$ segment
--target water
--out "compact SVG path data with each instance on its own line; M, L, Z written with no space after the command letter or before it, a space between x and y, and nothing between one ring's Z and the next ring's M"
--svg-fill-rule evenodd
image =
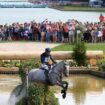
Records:
M68 90L66 99L62 99L62 95L60 93L60 88L58 87L52 87L58 92L55 94L58 99L59 99L60 105L104 105L105 101L104 103L105 97L105 79L103 79L95 77L88 75L72 75L68 78L64 78L69 82L69 88ZM15 87L19 84L20 84L20 79L17 75L13 76L4 75L0 75L0 105L8 105L8 101L10 94Z
M7 23L9 24L15 22L29 22L34 20L38 22L41 22L47 18L48 20L53 21L57 21L61 20L65 22L66 21L69 19L76 19L82 22L88 22L86 21L93 22L98 22L99 20L99 15L100 17L101 12L84 12L74 11L76 12L70 11L61 11L53 9L47 8L0 8L0 24L4 24ZM102 13L105 17L105 12Z
M67 79L66 79L69 83L69 87L67 96L65 100L63 99L62 98L61 94L56 94L57 98L58 96L59 98L60 105L104 105L105 103L105 79L102 79L95 77L87 75L76 75L74 76L75 75L71 76Z
M13 75L15 76L11 75L0 75L0 105L8 105L8 100L10 96L11 93L16 86L20 84L20 79L18 75Z

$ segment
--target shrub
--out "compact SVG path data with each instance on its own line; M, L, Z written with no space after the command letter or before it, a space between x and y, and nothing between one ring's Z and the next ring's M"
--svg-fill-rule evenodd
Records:
M70 67L76 67L77 66L76 62L72 61L69 62Z
M99 70L105 72L105 57L103 60L99 61L98 60L98 64Z
M76 42L75 45L73 49L73 59L77 64L79 66L86 66L87 59L86 54L86 47L84 42L83 41L81 42L80 40L77 44Z
M19 67L20 65L20 60L0 60L0 67Z
M38 83L32 84L32 82L29 86L28 91L29 95L28 93L28 99L27 97L28 101L28 105L59 105L58 100L59 99L55 98L54 94L52 93L48 87L49 86L43 85L45 84ZM17 105L26 105L26 98L23 98L21 101L16 104Z
M105 72L105 63L101 65L101 71Z

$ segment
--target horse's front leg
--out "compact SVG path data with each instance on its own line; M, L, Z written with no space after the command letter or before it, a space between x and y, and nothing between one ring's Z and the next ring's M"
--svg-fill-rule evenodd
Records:
M63 98L67 98L66 97L68 86L68 82L64 81L62 81L63 89L62 91L61 89L62 96Z
M66 92L68 88L68 82L64 81L61 82L63 86L63 88Z
M64 81L59 81L61 82L57 82L57 85L62 87L63 89L62 91L61 89L62 97L65 98L66 97L66 93L68 88L68 82Z

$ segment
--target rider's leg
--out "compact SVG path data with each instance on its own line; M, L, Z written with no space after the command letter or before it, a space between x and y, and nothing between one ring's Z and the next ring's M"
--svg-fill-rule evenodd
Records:
M49 72L50 71L46 70L45 71L46 80L48 78L48 74Z
M49 70L45 70L45 78L47 83L50 83L49 76Z

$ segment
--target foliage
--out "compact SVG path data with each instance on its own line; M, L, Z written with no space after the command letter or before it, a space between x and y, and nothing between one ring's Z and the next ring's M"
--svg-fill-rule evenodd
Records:
M28 91L29 95L28 93L28 99L27 97L28 101L28 105L59 105L58 100L59 99L55 98L54 94L51 92L47 85L45 85L40 83L36 83L34 84L30 84ZM17 105L26 105L26 98L22 99L19 103L18 101Z
M70 67L76 67L77 65L75 61L70 61L69 63Z
M36 85L31 84L29 87L29 92L28 90L29 94L29 97L30 105L41 105L43 101L44 93L44 86L41 86L41 84L34 84Z
M0 67L19 67L20 65L20 60L0 60Z
M79 66L86 66L87 57L86 56L86 50L85 43L83 42L78 41L80 42L76 43L75 44L75 45L73 49L73 54L72 55L74 60L77 64Z
M22 64L30 69L32 69L34 66L34 68L38 68L40 66L40 62L39 59L31 59L27 60L0 60L0 67L18 67L22 66Z
M105 72L105 63L102 63L100 66L100 70L104 72Z
M98 65L100 71L101 71L105 72L105 58L101 59L103 60L98 61L97 65Z

